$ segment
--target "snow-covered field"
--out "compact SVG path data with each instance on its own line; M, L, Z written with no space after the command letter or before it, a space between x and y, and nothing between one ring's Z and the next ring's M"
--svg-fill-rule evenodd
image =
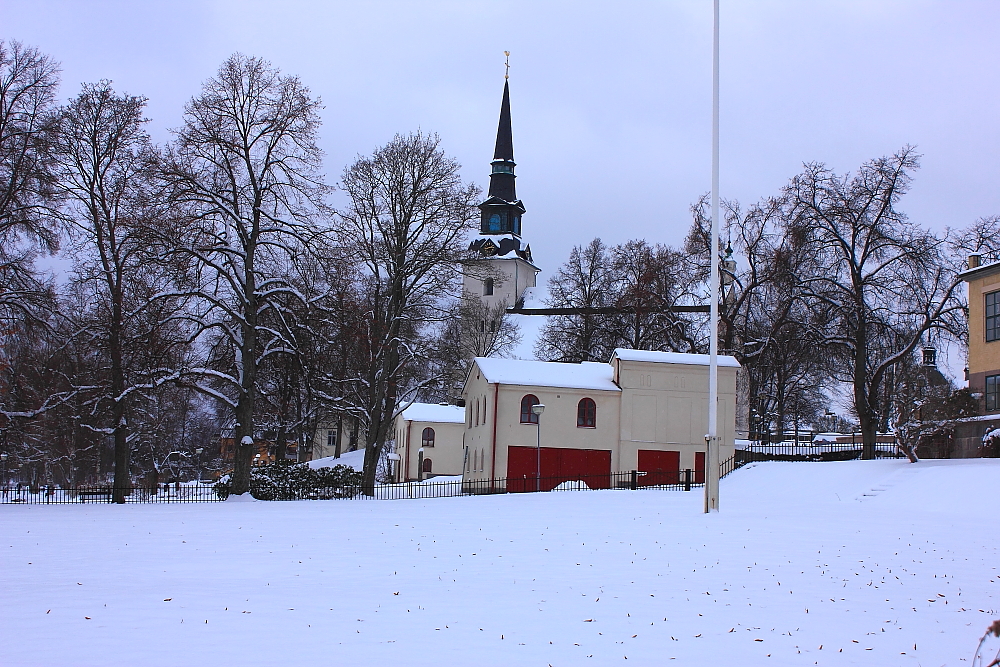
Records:
M1000 460L925 461L918 464L882 460L838 463L762 463L737 471L721 483L722 513L702 515L700 494L669 491L595 491L402 501L239 502L169 505L0 506L0 665L609 665L810 665L968 665L976 643L991 620L1000 617Z

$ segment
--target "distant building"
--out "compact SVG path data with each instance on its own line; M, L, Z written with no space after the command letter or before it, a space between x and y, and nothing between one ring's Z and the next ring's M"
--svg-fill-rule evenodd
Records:
M957 420L955 431L955 450L952 457L980 456L982 452L982 439L985 434L1000 427L1000 258L973 254L968 257L968 268L959 275L968 283L968 327L969 337L968 360L968 376L969 388L980 404L981 416Z
M266 465L272 463L277 459L274 440L266 438L254 438L254 452L250 463L255 466ZM234 461L236 442L234 437L220 437L220 456L223 462L228 463ZM296 461L297 457L297 443L291 440L287 445L284 460Z
M675 483L681 481L681 470L693 470L695 483L703 481L705 466L709 356L705 355L617 349L609 363L586 362L581 364L477 358L465 386L465 480L475 481L507 478L508 489L518 479L524 490L532 490L540 474L539 487L546 491L564 481L583 479L592 485L607 486L610 474L634 470L644 473L642 483ZM736 380L739 363L732 357L720 355L718 428L723 459L733 456L735 446ZM531 408L539 403L545 406L539 417Z
M337 455L338 445L340 454L365 448L366 442L366 431L362 426L359 419L355 417L345 417L338 420L320 422L316 428L308 459L313 460Z
M465 416L465 408L444 404L413 403L397 416L395 423L395 453L400 456L393 472L397 481L410 481L444 475L462 475L465 454L463 445Z

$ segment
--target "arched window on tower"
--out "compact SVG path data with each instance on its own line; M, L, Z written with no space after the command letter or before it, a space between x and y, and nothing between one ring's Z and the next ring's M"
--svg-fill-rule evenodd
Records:
M483 282L483 294L489 296L494 294L494 278L486 278Z
M489 232L497 232L501 231L501 217L497 212L489 216Z
M596 404L591 398L582 398L578 404L577 428L596 428Z
M434 447L435 441L435 432L433 428L428 427L423 429L422 433L421 442L421 447Z
M428 473L432 473L432 460L428 458L423 458L423 473L427 474Z
M532 407L540 402L534 394L528 394L523 397L521 401L520 418L520 423L531 424L538 424L538 416L532 412Z

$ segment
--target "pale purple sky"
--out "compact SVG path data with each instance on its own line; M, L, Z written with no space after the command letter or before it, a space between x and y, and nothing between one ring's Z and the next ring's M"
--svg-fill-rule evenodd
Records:
M120 91L149 96L150 132L160 142L180 123L183 105L233 51L263 56L288 73L297 74L325 103L322 143L331 181L358 153L368 153L396 133L419 129L440 133L445 149L463 164L465 177L486 186L503 82L503 50L511 50L511 94L519 195L528 207L523 228L545 277L566 259L571 246L599 235L611 244L638 237L677 245L689 226L688 206L710 187L711 0L640 2L445 1L401 2L149 0L109 1L0 0L0 37L32 44L63 63L62 99L77 93L80 83L109 77ZM980 216L1000 213L998 132L1000 2L881 0L722 0L722 196L747 203L775 193L807 161L824 161L842 172L912 142L924 154L923 167L902 206L914 220L929 227L964 226Z

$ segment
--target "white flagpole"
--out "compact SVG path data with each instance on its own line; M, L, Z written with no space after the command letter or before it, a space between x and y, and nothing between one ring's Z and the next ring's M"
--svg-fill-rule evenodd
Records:
M720 231L719 214L719 0L714 0L713 63L712 180L711 206L712 210L710 288L710 345L708 427L706 438L705 487L705 513L719 510L719 443L717 423L718 409L718 337L720 273L718 248Z

